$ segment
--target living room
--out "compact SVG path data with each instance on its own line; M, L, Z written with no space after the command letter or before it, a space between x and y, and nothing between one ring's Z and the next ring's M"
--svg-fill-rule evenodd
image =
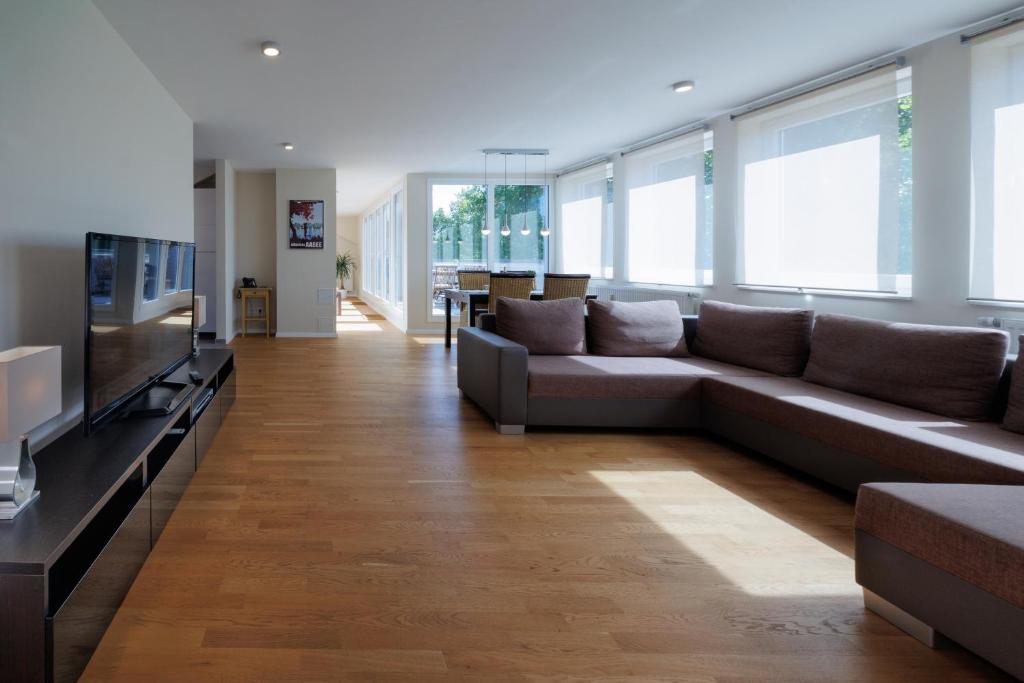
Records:
M0 667L3 681L672 680L1024 680L1024 383L1024 269L1018 169L1023 167L1024 7L998 0L824 3L406 0L278 3L272 0L14 0L0 8L0 206Z

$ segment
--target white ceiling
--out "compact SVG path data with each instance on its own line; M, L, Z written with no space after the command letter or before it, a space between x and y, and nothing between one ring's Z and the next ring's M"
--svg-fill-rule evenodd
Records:
M94 0L95 4L196 123L196 159L230 158L238 168L337 167L339 213L358 212L406 172L478 173L484 147L550 147L550 168L563 166L738 105L762 95L887 52L918 44L1016 5L1003 0L519 0ZM284 53L274 61L261 56L258 44L267 38L280 42ZM668 85L681 79L696 79L698 88L688 95L673 94ZM278 143L294 142L297 150L286 153Z

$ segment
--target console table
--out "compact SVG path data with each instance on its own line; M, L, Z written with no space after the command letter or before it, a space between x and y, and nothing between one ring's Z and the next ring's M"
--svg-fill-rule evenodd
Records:
M223 348L204 348L198 358L192 358L167 379L192 385L191 395L168 416L134 417L113 422L86 437L79 426L36 453L40 498L13 520L0 522L0 680L11 683L68 682L77 680L203 458L235 398L233 351ZM193 384L188 376L193 369L201 375L202 384Z

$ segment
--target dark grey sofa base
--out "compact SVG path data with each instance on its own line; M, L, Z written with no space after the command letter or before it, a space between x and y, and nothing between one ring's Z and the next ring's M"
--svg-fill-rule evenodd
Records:
M856 530L856 580L860 585L949 638L1020 679L1024 679L1024 610L990 593L861 530Z
M855 494L861 483L878 482L921 482L922 478L907 472L797 434L791 431L705 401L702 408L702 426L711 432Z
M563 426L625 428L699 428L701 424L701 403L697 400L647 399L574 399L544 397L529 397L527 411L527 426Z

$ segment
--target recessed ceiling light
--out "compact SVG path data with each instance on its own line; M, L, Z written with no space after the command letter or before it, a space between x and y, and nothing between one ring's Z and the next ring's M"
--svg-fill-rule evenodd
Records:
M286 143L282 143L282 147L286 150L289 151L294 150L294 144L289 142L284 142Z
M261 50L263 54L268 57L278 57L281 53L281 49L278 43L271 41L266 41L261 44Z
M672 89L677 93L684 93L692 91L695 87L695 82L691 80L685 80L673 84Z

